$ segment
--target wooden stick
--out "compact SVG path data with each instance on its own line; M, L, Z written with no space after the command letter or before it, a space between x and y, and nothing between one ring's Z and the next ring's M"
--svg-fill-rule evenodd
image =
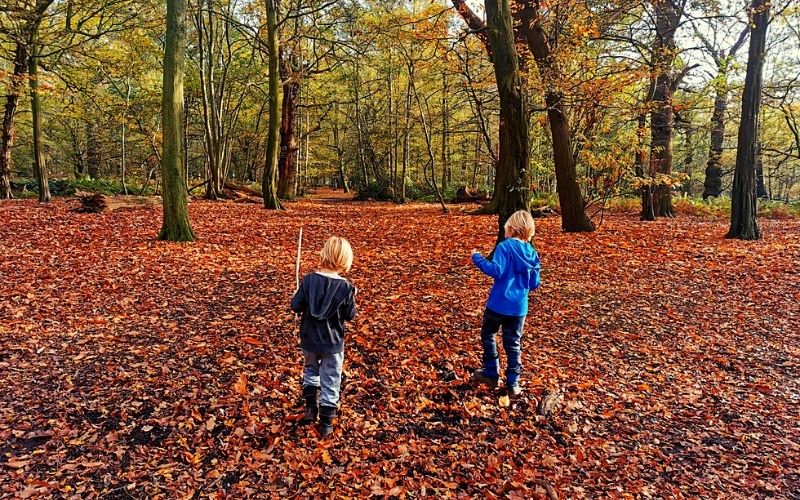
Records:
M296 289L299 289L300 279L301 256L303 228L301 226L298 239L298 243L296 263Z

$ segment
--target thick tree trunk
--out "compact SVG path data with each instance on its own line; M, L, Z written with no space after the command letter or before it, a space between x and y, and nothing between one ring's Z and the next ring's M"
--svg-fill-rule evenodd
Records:
M725 114L727 110L728 93L727 78L727 61L718 65L715 100L711 123L711 133L709 155L705 172L704 189L702 196L704 200L710 197L719 197L722 192L722 176L721 159L723 148L725 129Z
M504 180L494 198L498 199L498 243L504 239L504 224L515 211L528 209L529 185L529 161L530 147L528 123L529 113L523 96L509 0L485 0L485 7L487 18L487 34L493 57L493 63L500 100L499 157L496 174Z
M29 81L31 100L33 148L33 166L34 174L37 180L38 188L38 197L40 203L48 202L51 197L49 189L48 175L42 145L42 125L41 100L39 94L39 84L38 80L39 76L38 68L39 44L39 22L35 22L32 29L30 43L31 51L31 55L29 59Z
M279 90L280 84L277 23L277 9L276 0L265 0L265 4L267 16L267 44L269 71L268 79L269 89L268 99L269 105L269 120L267 138L265 165L262 181L262 189L265 209L282 209L276 190L277 179L277 173L280 132L280 99Z
M15 138L13 128L14 120L24 79L28 69L28 49L24 43L17 43L15 52L14 69L10 84L8 85L0 140L0 199L8 199L12 198L10 182L12 163L12 149Z
M673 154L672 148L674 117L672 100L675 87L675 79L672 73L676 50L674 38L681 13L676 4L670 1L652 0L655 12L656 34L653 46L654 66L656 73L655 85L651 101L651 148L649 172L652 181L660 174L671 175ZM653 188L655 196L655 211L658 216L674 217L674 210L672 205L671 188L670 184L658 183Z
M672 147L674 116L672 108L669 75L661 74L657 77L655 90L653 98L651 116L651 149L649 171L652 180L659 174L671 174L673 153ZM671 199L671 187L657 182L653 189L656 195L655 204L656 215L664 217L674 216Z
M280 141L280 152L278 166L278 196L282 199L291 199L295 197L295 172L296 154L298 150L298 145L296 137L296 118L300 85L298 81L292 78L288 67L284 67L281 73L284 80L282 87L283 99L281 108Z
M185 28L186 0L167 0L167 23L164 60L162 107L163 137L162 175L163 181L163 224L158 239L172 241L194 241L195 234L191 227L188 214L187 186L183 171L182 125L184 100L183 90L184 70L184 57L186 41Z
M757 177L756 173L757 143L762 86L762 79L770 6L768 0L753 0L751 7L751 32L746 75L742 99L742 109L738 135L737 155L732 192L731 225L727 237L754 240L762 238L757 221Z

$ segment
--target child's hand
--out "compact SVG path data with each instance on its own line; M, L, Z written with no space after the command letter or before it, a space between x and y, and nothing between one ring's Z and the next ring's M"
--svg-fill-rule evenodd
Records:
M479 254L480 253L476 250L474 248L471 252L471 255Z

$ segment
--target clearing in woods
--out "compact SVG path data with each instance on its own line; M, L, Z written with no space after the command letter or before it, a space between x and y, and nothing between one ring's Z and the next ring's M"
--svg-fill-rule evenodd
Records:
M562 234L558 218L540 219L535 240L543 261L543 287L535 293L523 343L523 396L504 409L493 392L467 384L469 371L479 367L481 313L490 282L469 264L470 249L490 250L497 218L440 213L434 205L401 206L327 198L293 202L285 212L266 212L257 205L195 201L189 208L200 241L190 245L154 241L161 217L159 208L103 214L72 214L75 201L13 202L0 205L0 388L0 496L40 494L134 496L224 493L425 495L508 494L573 497L630 494L739 497L790 496L800 491L800 332L800 222L762 221L765 237L760 243L724 239L727 220L684 217L642 224L634 216L611 216L596 234ZM296 236L304 226L303 271L312 270L323 239L334 233L351 239L357 260L349 277L359 288L359 315L348 335L341 416L332 439L320 441L312 427L299 427L301 358L289 299L293 290ZM549 419L537 415L537 401L546 386L560 386L564 402Z

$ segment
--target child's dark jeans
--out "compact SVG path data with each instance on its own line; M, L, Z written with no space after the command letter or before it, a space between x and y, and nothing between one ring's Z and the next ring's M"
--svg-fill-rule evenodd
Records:
M498 377L499 364L497 346L495 339L498 330L502 329L502 336L503 346L507 356L506 385L511 388L518 384L521 367L521 340L526 316L508 316L497 313L487 308L484 313L481 335L483 350L483 367L484 375L488 377Z

